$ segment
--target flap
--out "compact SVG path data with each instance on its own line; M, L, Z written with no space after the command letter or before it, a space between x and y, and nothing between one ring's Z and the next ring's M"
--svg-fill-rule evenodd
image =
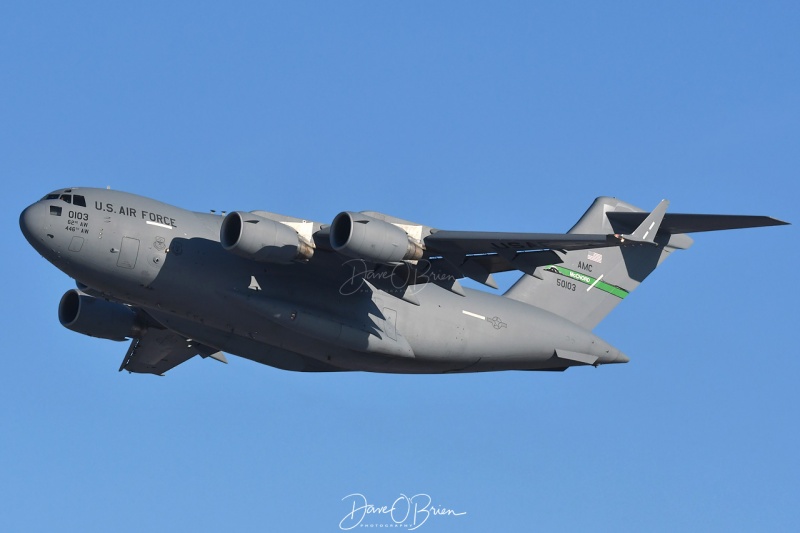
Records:
M166 329L149 328L140 338L133 339L119 370L127 370L131 372L162 375L169 370L195 356L209 357L227 363L224 355L206 346L186 338Z

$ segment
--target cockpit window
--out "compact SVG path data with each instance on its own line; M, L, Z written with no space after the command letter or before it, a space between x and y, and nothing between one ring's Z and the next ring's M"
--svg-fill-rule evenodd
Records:
M57 216L61 216L62 214L62 207L53 205L52 204L49 208L50 212L50 215Z
M82 207L86 207L87 206L85 198L83 195L78 195L51 193L45 196L42 200L56 200L60 199L66 203L71 204ZM65 193L72 191L70 190L65 190Z

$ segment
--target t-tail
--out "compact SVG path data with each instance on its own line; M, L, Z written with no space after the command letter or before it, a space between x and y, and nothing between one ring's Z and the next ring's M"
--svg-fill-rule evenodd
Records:
M686 233L787 224L779 220L762 216L677 214L665 213L669 202L663 201L650 213L612 197L599 197L569 232L571 234L613 234L620 240L621 246L555 252L562 261L538 267L530 274L523 275L506 293L506 297L527 303L559 315L587 329L592 329L626 297L675 250L689 248L694 242Z

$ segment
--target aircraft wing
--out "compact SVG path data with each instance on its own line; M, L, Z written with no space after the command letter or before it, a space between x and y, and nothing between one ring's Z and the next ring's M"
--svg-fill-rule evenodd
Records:
M601 234L561 234L537 233L481 232L440 230L425 238L424 242L427 249L445 254L459 252L471 255L479 254L498 253L506 251L515 252L524 252L546 250L574 250L614 246L620 246L620 241L611 235Z
M434 267L457 277L466 277L496 288L492 273L517 270L532 274L537 267L560 263L562 260L558 253L575 250L623 246L655 245L656 234L667 235L787 224L771 217L731 215L679 214L666 213L669 202L664 199L652 212L610 212L606 214L613 228L613 234L564 234L481 232L435 230L424 239L426 257Z
M561 234L537 233L480 232L439 230L424 239L427 255L433 266L457 277L467 277L496 289L496 284L490 274L514 270L519 270L531 274L536 267L561 262L561 259L554 250L564 251L607 247L621 245L622 241L613 235L599 234Z
M671 234L676 234L750 228L781 225L785 225L789 223L767 216L695 214L667 213L660 226L660 231ZM625 212L618 211L605 213L609 220L614 224L620 224L624 227L635 227L641 224L647 214L643 212Z
M607 234L589 234L571 233L563 234L541 233L470 232L460 231L436 231L424 239L427 250L439 251L444 255L460 252L467 255L486 254L499 254L511 259L519 252L535 252L559 250L565 251L646 244L654 245L654 239L663 221L669 202L663 199L652 212L642 212L635 225L636 229L630 234L621 231Z
M133 339L119 370L127 370L131 372L162 375L169 370L197 355L204 357L211 357L227 364L224 354L165 329L148 328L141 337Z

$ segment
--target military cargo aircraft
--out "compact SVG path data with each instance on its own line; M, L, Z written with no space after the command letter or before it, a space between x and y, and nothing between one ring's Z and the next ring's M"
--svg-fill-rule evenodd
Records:
M564 234L454 231L438 229L375 212L341 212L328 224L261 211L216 214L193 212L125 192L93 188L71 188L54 191L22 211L19 224L27 240L45 258L77 282L77 288L66 291L58 306L60 324L81 334L118 341L131 340L119 370L160 375L197 355L226 362L225 352L288 371L362 371L396 373L448 373L517 370L561 371L571 367L629 362L627 356L591 332L595 326L673 251L687 249L693 242L687 233L787 224L766 216L671 214L665 199L650 213L611 197L598 197L570 231ZM492 273L519 270L522 277L503 295L462 287L459 279L468 278L497 289Z

